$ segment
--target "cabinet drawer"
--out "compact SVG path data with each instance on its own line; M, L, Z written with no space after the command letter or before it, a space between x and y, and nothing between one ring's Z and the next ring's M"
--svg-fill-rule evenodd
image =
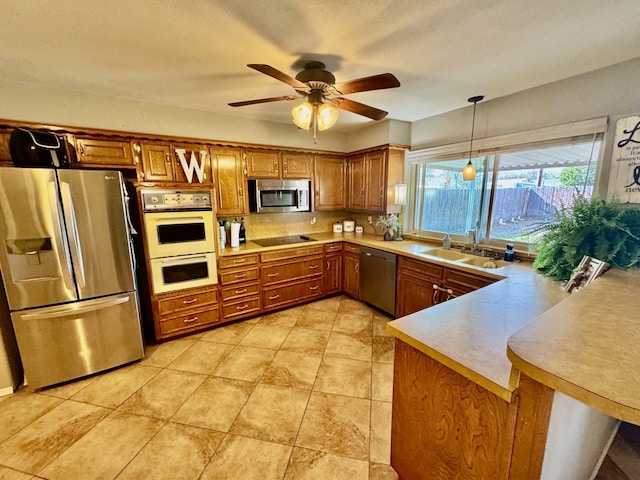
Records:
M211 289L211 290L200 292L195 292L191 294L181 295L177 295L166 297L158 298L158 313L161 315L166 315L187 310L199 309L207 305L214 304L218 301L217 289Z
M438 280L442 278L444 268L441 266L433 263L415 260L400 256L398 258L398 268L410 270L421 276L425 276L432 277Z
M250 282L246 283L238 284L234 286L223 288L221 291L222 300L227 301L240 298L258 294L260 291L259 284L256 280L256 282Z
M299 279L323 273L323 257L311 258L313 259L301 260L286 264L280 264L261 267L261 275L262 285L266 286L285 281Z
M235 255L231 256L219 257L220 268L223 269L257 264L258 260L258 254L250 254L248 255Z
M325 244L324 249L325 253L338 252L342 251L342 243L340 242L335 242L337 243L333 243Z
M256 313L260 311L260 296L256 296L251 298L243 299L239 301L223 305L223 316L225 320L247 316Z
M236 270L227 272L223 271L220 272L220 281L222 285L227 285L235 283L258 279L258 267L248 268L250 269Z
M220 321L219 309L216 304L213 308L192 312L160 321L160 328L163 335L179 332L181 330L187 330L207 325L214 324Z
M446 287L454 289L462 293L467 293L494 283L497 280L458 270L447 268L444 273L444 282Z
M318 277L310 280L293 284L289 284L267 290L262 291L263 307L265 310L287 305L297 303L320 296L324 296L323 281L322 277Z
M349 243L345 243L343 247L343 248L345 252L358 254L360 253L360 249L359 245L357 245Z
M261 253L261 262L267 262L281 260L303 256L320 255L324 253L323 245L316 245L318 246L306 247L302 247L298 248L275 251Z

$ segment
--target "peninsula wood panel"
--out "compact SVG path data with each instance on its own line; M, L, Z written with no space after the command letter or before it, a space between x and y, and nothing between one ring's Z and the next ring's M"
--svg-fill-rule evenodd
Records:
M500 398L403 342L396 339L395 348L394 379L392 410L392 429L391 464L402 480L443 480L460 479L495 480L508 479L517 410L515 402L509 403Z

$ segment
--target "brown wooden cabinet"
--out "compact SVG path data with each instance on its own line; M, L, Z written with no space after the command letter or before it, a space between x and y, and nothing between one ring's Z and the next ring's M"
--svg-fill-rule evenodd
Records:
M272 150L247 150L246 155L247 169L249 178L291 179L311 179L313 172L313 155L302 153L271 151Z
M245 160L242 151L238 149L228 148L210 148L211 161L214 175L214 182L217 187L217 216L232 215L243 215L249 213L247 190L247 170Z
M340 292L342 289L342 243L340 242L325 244L324 248L325 254L325 294L328 295Z
M398 260L396 291L396 317L401 317L429 307L437 303L439 298L439 291L433 288L435 286L440 286L442 282L442 275L444 268L438 264L415 260L400 256Z
M169 182L198 184L203 183L211 184L211 164L208 147L197 144L186 144L179 143L173 144L158 142L141 142L139 146L142 156L144 180L150 182ZM191 159L193 155L198 167L202 169L202 181L201 183L196 169L190 170L191 179L190 183L176 150L181 149L186 150L183 154L188 168L192 165ZM134 149L138 148L134 143Z
M248 150L245 152L249 179L250 178L281 178L281 155L279 151L263 150Z
M136 167L136 160L139 165L140 160L140 156L134 157L132 150L132 145L130 141L119 141L89 138L80 137L76 137L76 161L83 166L93 166L104 167L125 168Z
M412 259L400 256L398 260L398 270L396 288L396 317L405 316L436 304L441 303L491 284L497 280L477 274L443 266L430 262Z
M348 161L348 196L347 209L351 211L360 211L376 213L384 213L386 208L387 174L387 150L380 150L350 157Z
M260 253L260 259L261 263L260 274L262 286L262 301L264 311L293 305L316 298L324 296L323 282L324 278L324 266L323 245L304 247Z
M283 152L282 155L282 178L291 179L311 179L313 175L313 169L314 159L313 155L301 153Z
M331 156L316 156L314 167L314 178L315 200L314 209L320 211L344 210L346 207L346 162L344 158Z
M258 254L247 254L219 258L219 275L221 287L223 317L225 321L238 319L253 315L260 312L261 308L260 288L258 258Z
M161 341L181 335L210 327L221 322L218 300L218 285L211 287L206 287L182 290L155 296L153 301L154 315L154 323L156 340Z
M343 244L343 268L344 272L343 277L343 291L355 298L359 298L360 288L360 275L359 271L360 253L360 249L358 245L348 243Z

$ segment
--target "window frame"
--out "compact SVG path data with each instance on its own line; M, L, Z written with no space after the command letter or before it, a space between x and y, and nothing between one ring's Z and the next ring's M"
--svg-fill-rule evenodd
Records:
M481 227L479 243L486 248L504 248L507 243L515 243L515 249L522 252L528 252L532 244L501 239L490 238L491 218L494 205L496 185L498 181L501 154L565 145L600 141L598 156L595 160L595 177L593 193L597 193L600 182L605 145L604 136L607 125L607 117L595 119L552 127L474 140L474 150L470 153L475 165L480 157L493 156L493 170L482 175L485 184L480 187L484 193L489 189L489 194L484 211L479 211L479 218L475 219L475 224ZM465 159L469 158L469 141L452 144L411 151L407 154L407 166L408 202L405 221L405 233L416 238L422 238L433 241L442 241L442 232L416 230L416 219L417 171L419 165L438 162ZM454 245L465 244L467 239L465 235L453 234L451 237ZM487 185L490 178L491 185Z

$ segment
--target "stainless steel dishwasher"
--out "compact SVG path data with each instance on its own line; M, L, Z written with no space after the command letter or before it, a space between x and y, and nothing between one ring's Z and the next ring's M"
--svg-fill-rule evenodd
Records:
M362 300L373 305L390 314L395 315L396 256L395 254L368 247L360 246L360 296Z

